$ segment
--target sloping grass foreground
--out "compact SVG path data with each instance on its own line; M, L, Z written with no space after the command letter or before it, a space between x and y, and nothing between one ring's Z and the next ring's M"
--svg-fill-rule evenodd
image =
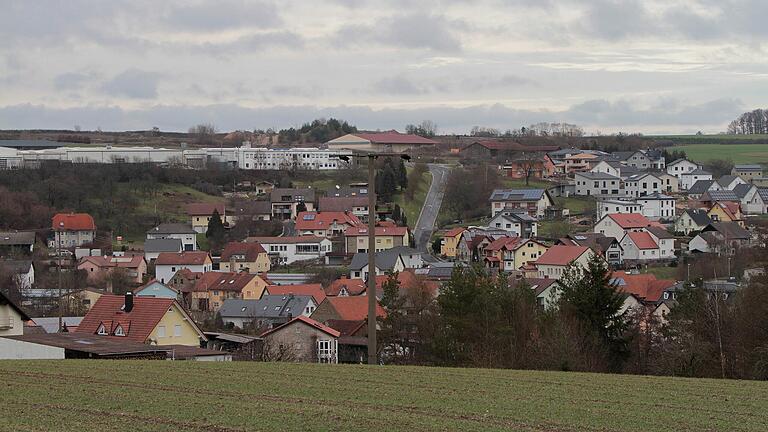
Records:
M510 430L543 431L768 431L768 383L758 382L502 370L263 363L223 363L143 361L66 361L0 362L2 390L0 394L0 431L170 431L187 430L210 431L451 431Z

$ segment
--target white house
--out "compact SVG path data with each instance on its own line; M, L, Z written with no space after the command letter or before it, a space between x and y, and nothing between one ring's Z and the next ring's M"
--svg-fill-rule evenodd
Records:
M554 201L548 191L544 189L498 189L493 191L490 198L491 206L491 217L495 216L500 212L506 210L527 212L531 217L540 218L544 216L547 209L554 206Z
M631 263L674 259L674 237L663 229L658 227L649 227L644 231L640 232L636 231L627 232L620 242L623 252L623 261L626 263Z
M708 172L701 169L697 169L692 171L686 172L680 174L680 190L687 190L697 182L701 180L712 180L712 175Z
M24 321L30 320L30 317L18 306L7 297L0 290L0 337L5 336L17 336L23 334Z
M204 251L187 251L179 253L160 253L155 262L155 279L161 283L168 283L178 270L187 269L193 272L198 272L203 273L212 271L212 261L208 253Z
M690 161L686 159L678 159L666 165L666 171L667 173L679 178L685 173L689 173L699 169L699 165Z
M613 237L617 239L622 239L627 232L641 232L645 231L647 227L651 226L651 221L641 214L607 214L595 224L593 232L602 234L608 237Z
M526 213L520 213L508 211L504 211L496 214L487 224L488 228L495 229L501 229L514 234L519 237L528 238L538 236L538 224L537 220Z
M661 219L672 219L675 215L675 198L659 193L655 193L637 198L637 203L641 205L641 209L640 213L652 220Z
M575 195L580 196L615 197L619 197L624 195L622 188L622 182L619 177L609 174L597 172L578 172L574 174L575 186Z
M7 260L5 261L0 261L0 267L5 267L12 275L20 289L31 289L35 282L35 268L32 260Z
M597 200L597 209L596 216L598 221L606 215L611 213L620 214L636 213L641 214L643 213L643 205L634 200L607 199Z
M716 183L724 190L733 190L739 185L743 185L748 183L739 176L731 175L725 175L716 180Z
M389 249L380 252L376 252L375 261L376 261L375 276L379 276L402 271L407 268L405 262L398 251L393 251L393 249ZM369 274L368 261L368 253L356 253L353 257L349 267L350 271L350 279L367 279Z
M747 214L764 214L768 212L768 189L761 189L752 184L737 185L733 190L740 199L742 211Z
M644 170L651 168L652 164L650 158L644 153L640 151L629 151L625 152L614 152L613 155L615 156L622 162L629 166Z
M179 239L182 243L182 247L184 251L197 251L197 243L196 239L197 233L190 224L174 223L164 223L146 232L146 240L169 239Z
M622 168L626 167L617 161L608 161L604 160L597 163L589 172L595 173L599 173L608 174L617 177L621 177Z
M662 189L664 193L675 193L679 192L679 178L665 172L660 172L662 173L653 174L661 181L662 185Z
M625 181L624 186L626 195L632 197L640 197L663 192L662 191L662 181L653 175L648 173L641 173L628 177Z
M692 232L699 232L712 222L711 218L709 216L707 211L703 209L686 209L683 213L678 216L675 222L674 228L675 232L682 233L688 235Z
M145 241L144 248L145 259L148 263L155 260L161 252L169 252L178 253L183 251L183 246L181 240L174 238L168 238L164 239L150 239Z
M327 253L332 252L332 241L326 238L310 235L308 236L272 237L250 237L245 240L248 242L255 242L261 244L276 264L281 265L288 265L298 261L321 259L325 257Z
M589 247L560 245L555 245L548 249L543 255L539 257L535 263L538 272L539 278L546 279L560 279L569 264L574 263L585 269L589 260L594 256L594 252Z

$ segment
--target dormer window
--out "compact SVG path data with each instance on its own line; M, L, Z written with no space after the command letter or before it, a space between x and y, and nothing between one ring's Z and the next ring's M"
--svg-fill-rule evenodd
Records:
M104 325L102 324L101 323L97 330L97 334L100 335L108 335L108 333Z
M115 336L125 336L125 333L122 327L123 326L118 325L114 333Z

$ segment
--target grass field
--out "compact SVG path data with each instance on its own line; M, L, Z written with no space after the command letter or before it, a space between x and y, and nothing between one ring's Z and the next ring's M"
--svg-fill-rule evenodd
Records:
M200 362L67 360L51 361L0 362L2 377L0 430L17 431L246 431L509 431L765 431L768 426L768 383L718 380L476 369L452 369L270 363L210 363Z
M681 150L685 151L688 158L700 163L715 159L729 159L736 163L755 163L768 165L768 144L730 144L726 145L720 144L692 144L672 147L667 150Z
M397 194L394 198L394 203L398 204L405 213L409 226L413 229L416 225L418 219L428 191L432 182L432 177L431 172L427 171L422 174L422 181L414 194L414 198L411 200L406 200L404 194Z

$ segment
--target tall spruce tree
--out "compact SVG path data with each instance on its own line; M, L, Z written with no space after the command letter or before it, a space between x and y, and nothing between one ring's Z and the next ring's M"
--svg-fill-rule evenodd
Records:
M218 246L222 244L224 240L225 235L225 231L222 220L219 213L217 209L214 209L212 216L209 221L206 233L206 238L208 238L212 245Z

